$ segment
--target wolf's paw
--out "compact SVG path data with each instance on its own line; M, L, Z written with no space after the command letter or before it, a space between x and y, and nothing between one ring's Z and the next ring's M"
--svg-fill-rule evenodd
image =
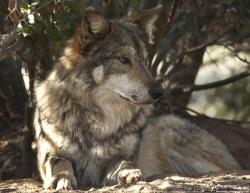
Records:
M129 184L134 183L138 181L142 178L141 170L139 169L126 169L122 170L119 174L118 179L118 183L121 184L126 185L124 184Z
M77 185L75 177L70 179L71 178L63 177L61 178L57 181L56 190L69 190L76 189Z
M44 183L44 187L45 189L52 188L58 190L69 190L76 189L77 187L77 182L75 177L71 175L65 175L60 174L62 175L57 175L52 178L52 180L45 180Z

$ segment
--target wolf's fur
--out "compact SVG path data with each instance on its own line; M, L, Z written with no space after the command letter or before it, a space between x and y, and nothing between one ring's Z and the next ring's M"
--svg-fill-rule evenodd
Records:
M149 177L153 174L180 174L188 176L196 176L215 171L226 169L234 169L239 168L238 164L228 151L224 144L223 144L216 138L212 135L189 122L188 120L182 119L172 115L165 115L160 117L151 119L144 130L139 153L137 163L145 177Z
M87 10L84 17L75 34L66 47L62 56L46 80L37 84L36 93L37 106L35 116L35 124L38 152L38 166L45 188L54 186L58 189L69 189L74 188L78 185L85 185L96 186L120 183L131 183L140 179L142 175L147 176L158 174L171 174L196 175L228 168L237 168L238 164L228 152L225 146L211 135L188 122L174 116L165 116L158 118L149 118L152 107L150 104L161 95L161 87L156 83L147 69L149 48L148 39L152 39L152 22L161 8L157 8L139 14L118 20L107 20L91 9Z

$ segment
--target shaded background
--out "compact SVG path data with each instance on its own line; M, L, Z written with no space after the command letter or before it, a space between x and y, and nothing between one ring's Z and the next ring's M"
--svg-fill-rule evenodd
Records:
M250 100L250 90L249 77L250 57L249 53L250 49L250 0L244 0L145 0L28 0L0 0L0 7L0 180L15 178L35 176L36 172L33 137L32 118L32 113L35 106L33 92L35 79L43 80L52 68L65 43L71 36L85 8L91 5L108 18L119 18L134 11L151 8L161 3L163 7L161 14L156 23L157 29L155 33L155 44L152 48L151 63L151 70L156 79L162 83L166 91L164 98L156 104L155 115L170 113L174 113L184 117L190 119L202 128L207 130L216 136L225 143L244 169L250 169Z

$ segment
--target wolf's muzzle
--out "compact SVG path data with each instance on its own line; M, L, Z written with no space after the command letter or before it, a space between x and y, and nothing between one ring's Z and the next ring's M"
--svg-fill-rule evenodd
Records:
M149 91L149 95L154 99L159 99L162 95L163 97L164 91L164 90L160 83L157 82L155 83L150 87Z

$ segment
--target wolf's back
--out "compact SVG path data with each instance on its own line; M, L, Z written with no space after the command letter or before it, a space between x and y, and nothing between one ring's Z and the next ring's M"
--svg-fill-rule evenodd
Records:
M218 139L206 131L196 126L187 120L171 115L164 115L158 118L153 118L147 126L143 134L142 140L138 157L138 164L145 176L149 176L159 174L179 174L189 176L196 176L215 171L230 169L235 169L239 168L237 161L233 158L224 144Z

